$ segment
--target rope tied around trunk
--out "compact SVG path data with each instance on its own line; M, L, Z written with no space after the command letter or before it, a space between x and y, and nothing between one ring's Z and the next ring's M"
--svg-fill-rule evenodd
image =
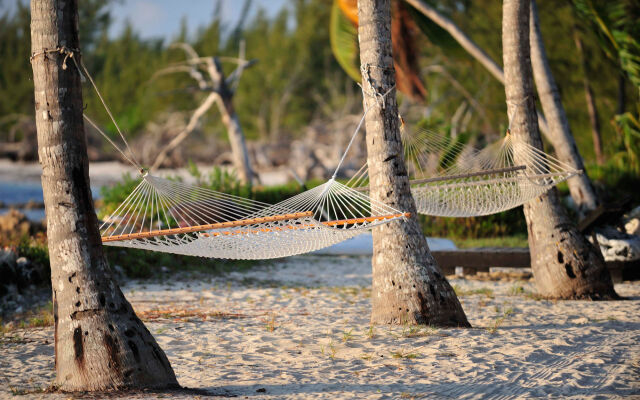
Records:
M67 61L71 59L82 77L86 78L91 84L109 117L116 128L121 138L130 154L129 156L102 130L83 112L83 117L119 152L127 161L138 169L141 175L144 175L145 170L137 160L134 153L121 129L115 119L111 111L99 90L94 80L85 65L82 59L82 52L77 48L72 48L65 46L59 46L54 49L44 49L40 51L31 53L30 62L36 57L41 55L54 54L64 55L62 66L63 71L67 69Z

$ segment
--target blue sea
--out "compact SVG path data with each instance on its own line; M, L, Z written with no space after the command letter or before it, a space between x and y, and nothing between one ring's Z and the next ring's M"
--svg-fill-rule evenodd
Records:
M0 202L2 202L6 208L0 208L0 216L8 211L8 206L15 204L23 204L30 201L41 202L43 201L43 194L41 184L34 182L4 182L0 181ZM20 209L30 220L37 221L41 221L45 216L44 209ZM99 190L95 188L92 188L92 192L95 199L99 195Z

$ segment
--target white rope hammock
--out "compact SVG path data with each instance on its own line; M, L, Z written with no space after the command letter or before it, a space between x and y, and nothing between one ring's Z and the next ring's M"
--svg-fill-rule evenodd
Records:
M63 48L56 50L66 55L86 77L92 85L125 145L129 155L118 146L85 114L85 119L96 129L133 165L141 171L141 181L117 209L108 216L100 228L102 241L106 245L143 249L187 255L231 259L263 259L284 257L319 250L363 233L376 226L411 216L380 202L374 202L366 195L337 182L335 178L344 160L343 155L332 177L324 184L274 205L264 203L154 176L143 170L84 64L75 60L73 50ZM366 110L345 151L346 155L368 112L376 103Z
M465 145L449 137L420 129L410 132L403 124L401 131L405 158L410 178L411 190L419 213L432 216L455 217L466 217L487 215L501 212L521 205L535 198L559 183L581 172L567 164L516 138L508 132L503 139L480 150ZM364 192L368 191L368 168L366 163L347 184Z
M102 241L106 245L118 246L205 257L235 259L263 259L284 257L318 250L361 234L374 227L409 215L381 203L374 202L367 196L332 179L321 185L277 204L271 205L145 174L140 183L115 212L111 214L101 226Z

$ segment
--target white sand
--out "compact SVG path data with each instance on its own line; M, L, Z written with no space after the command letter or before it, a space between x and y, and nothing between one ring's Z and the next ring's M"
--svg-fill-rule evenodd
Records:
M459 297L474 329L437 329L405 327L375 327L369 335L370 289L370 265L367 257L338 257L304 256L264 264L245 273L235 272L225 276L183 280L172 277L164 283L130 283L122 289L138 311L177 309L191 311L184 316L158 318L146 324L167 354L182 385L226 396L270 398L426 398L430 399L467 398L640 398L640 282L615 285L618 293L633 299L619 302L538 301L526 294L534 289L529 282L488 282L461 280L451 281L461 290L492 289L493 297L482 294L469 294ZM0 397L11 397L10 388L44 388L53 378L52 328L19 331L12 342L4 338L0 345ZM213 315L218 312L240 314L235 318L220 318ZM503 318L495 331L490 328ZM50 398L67 398L59 393Z

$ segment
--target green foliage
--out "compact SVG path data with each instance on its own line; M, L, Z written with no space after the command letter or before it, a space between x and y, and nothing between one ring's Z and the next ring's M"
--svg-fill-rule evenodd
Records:
M15 114L33 114L33 85L32 80L28 79L31 73L31 67L29 62L30 52L30 16L29 5L24 2L15 0L15 14L10 15L7 11L0 16L0 60L0 94L0 116Z
M405 4L413 20L422 32L428 39L430 43L446 51L450 54L458 56L464 56L464 51L458 42L444 29L423 14L408 3Z
M490 237L455 239L454 241L457 247L462 248L494 247L528 247L528 240L526 234L518 234L511 236Z
M619 170L626 171L640 175L640 123L639 119L640 113L640 102L638 105L638 111L636 116L629 112L616 116L614 121L618 130L622 136L621 140L624 150L614 155L612 161L616 163Z
M48 249L47 244L43 237L28 238L26 237L20 240L16 246L16 250L18 257L25 257L33 263L44 266L49 270L50 266Z
M590 22L593 30L597 33L601 49L609 58L619 65L636 87L640 89L640 23L640 4L634 0L619 0L603 2L595 2L591 0L573 0L577 12L584 20Z
M268 18L264 10L259 10L251 20L242 20L238 26L230 27L224 23L220 6L209 24L198 29L194 37L188 37L185 26L175 40L190 42L201 56L237 57L239 40L246 40L246 58L259 61L244 73L234 97L234 105L247 138L277 139L283 136L297 136L316 114L318 100L345 95L333 88L351 84L331 55L329 43L329 25L330 9L324 0L293 0L274 18ZM151 80L154 73L172 63L184 60L184 54L178 50L169 50L169 44L160 39L145 40L139 37L133 24L127 24L116 37L107 34L112 23L109 0L88 0L79 3L80 38L84 61L119 123L130 139L142 133L149 122L157 119L160 114L175 111L192 111L202 98L192 93L194 84L187 74L178 74ZM14 114L33 115L33 92L30 61L30 7L24 1L16 0L13 13L0 12L0 92L7 95L0 97L0 124L3 117ZM115 138L116 131L89 85L85 83L84 98L88 115ZM212 113L203 119L203 134L226 136L218 115ZM236 64L230 63L224 66L227 75Z
M454 239L462 239L485 238L523 235L526 237L527 232L526 228L526 224L521 207L500 213L488 216L464 218L455 218L433 217L420 215L420 219L425 235L439 237L444 237Z
M198 168L193 162L189 161L188 171L196 180L196 184L201 187L207 188L215 191L242 197L250 197L251 193L252 193L250 184L244 184L238 179L234 170L225 169L218 167L213 167L210 173L206 174L202 174Z
M105 186L100 189L101 198L98 204L96 204L98 211L98 217L102 218L114 212L117 208L132 192L140 182L140 178L134 178L128 173L122 175L122 179L114 185L110 186Z
M631 189L640 187L640 174L628 171L629 170L620 164L624 162L617 158L612 158L605 164L601 166L591 165L587 167L589 175L601 188L600 192L603 199L609 202L615 202L627 197L631 198L632 204L640 204L640 191Z
M25 236L18 238L9 238L0 236L0 248L9 248L13 250L18 257L24 257L34 264L43 268L39 269L44 273L40 278L44 283L49 281L48 277L50 274L50 262L48 249L45 235L40 233L33 237Z
M331 48L334 56L342 68L355 82L361 81L358 39L357 34L357 29L344 14L339 7L338 0L334 0L331 11L330 28L330 36Z

